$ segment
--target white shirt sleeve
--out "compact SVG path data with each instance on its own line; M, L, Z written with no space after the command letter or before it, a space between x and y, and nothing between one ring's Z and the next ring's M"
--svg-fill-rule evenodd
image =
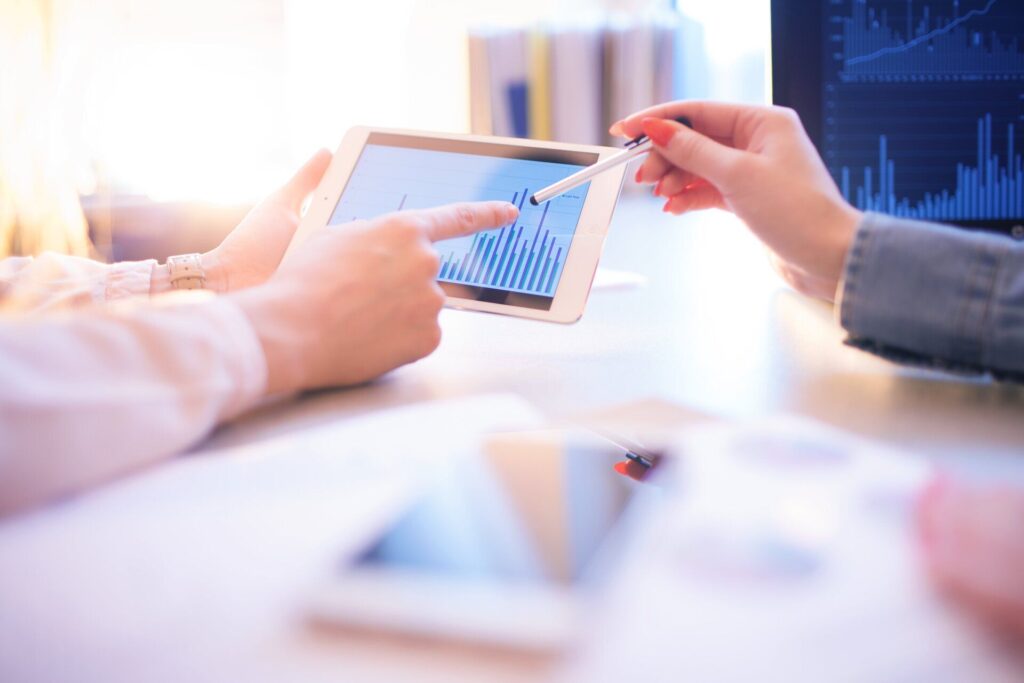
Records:
M89 259L47 252L37 257L14 257L0 260L0 312L48 312L104 303L132 297L148 297L153 270L156 265L154 260L108 264Z
M172 295L144 303L130 302L38 315L0 315L0 513L58 495L70 493L179 453L205 436L214 426L253 405L265 391L267 368L262 348L245 314L228 299L211 296L187 303ZM73 278L45 287L38 270L47 262L59 272L69 273L63 260L38 259L20 267L7 284L23 291L29 283L36 293L33 311L55 309L70 303L96 303L148 292L148 274L142 279L143 265L113 266L74 264ZM8 261L0 262L9 276L14 270ZM27 281L25 267L34 272Z

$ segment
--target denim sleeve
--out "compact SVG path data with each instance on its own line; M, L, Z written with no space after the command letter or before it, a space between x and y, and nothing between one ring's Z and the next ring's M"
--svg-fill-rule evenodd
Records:
M840 311L840 322L849 335L846 343L897 362L969 374L988 373L1001 380L1024 382L1024 244L1009 238L869 213L858 230L847 258Z

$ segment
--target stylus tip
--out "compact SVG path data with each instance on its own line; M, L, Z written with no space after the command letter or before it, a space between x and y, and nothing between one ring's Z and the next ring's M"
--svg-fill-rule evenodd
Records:
M534 206L538 206L539 202L537 201L535 196L531 196L529 199L530 203Z

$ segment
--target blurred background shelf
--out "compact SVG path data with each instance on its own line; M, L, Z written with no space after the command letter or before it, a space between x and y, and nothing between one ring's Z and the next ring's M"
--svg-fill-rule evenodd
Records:
M665 9L658 11L620 13L544 22L517 27L473 27L468 33L470 121L472 133L590 144L613 144L606 129L616 120L654 103L709 96L707 55L702 24L676 11Z
M101 258L161 256L218 242L245 209L280 183L318 147L334 148L350 126L361 124L458 132L492 132L580 142L606 142L607 123L630 111L662 99L695 96L765 102L765 57L768 40L768 0L522 0L514 5L494 0L386 0L358 5L297 0L20 0L6 7L0 31L0 126L0 199L9 217L56 232L85 232L83 213ZM84 211L66 209L54 218L33 215L28 206L55 205L53 197L80 198ZM516 117L494 115L515 101Z

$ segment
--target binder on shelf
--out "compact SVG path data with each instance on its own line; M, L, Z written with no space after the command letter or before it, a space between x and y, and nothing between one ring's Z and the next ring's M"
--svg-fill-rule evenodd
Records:
M702 26L690 18L674 12L655 12L638 15L616 14L520 27L493 29L474 29L469 36L471 129L474 133L533 138L576 143L597 144L610 142L606 129L614 120L655 103L685 97L707 96L707 73Z
M470 119L471 130L481 135L490 135L494 134L492 120L490 64L488 54L488 41L486 36L478 32L470 33L468 40L469 50Z
M528 33L522 30L514 29L481 30L477 35L486 44L486 68L470 66L472 76L475 70L488 75L487 100L490 106L490 134L512 137L529 137L529 87Z
M604 139L606 132L602 108L603 98L603 30L596 26L572 26L555 28L549 32L550 110L552 140L580 144L600 144Z
M655 92L656 70L670 70L674 67L671 62L665 65L656 64L654 28L649 22L627 22L619 20L614 23L606 33L604 61L606 78L605 121L609 123L622 119L632 113L657 103ZM606 133L606 141L610 144L614 142Z
M527 135L535 139L552 140L551 122L550 42L545 34L539 30L532 30L529 35L529 73L528 90L529 116Z

